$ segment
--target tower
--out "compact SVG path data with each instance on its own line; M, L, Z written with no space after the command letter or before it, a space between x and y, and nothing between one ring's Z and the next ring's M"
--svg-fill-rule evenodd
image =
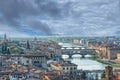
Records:
M7 38L5 33L4 36L4 37L2 45L2 53L5 54L7 53Z
M4 42L8 41L7 40L7 37L5 33L4 35Z
M27 41L26 48L29 49L30 49L30 44L28 40Z
M36 42L37 41L37 37L34 37L34 41Z
M112 79L113 75L113 71L112 73L113 68L110 66L106 66L105 68L105 72L106 80L114 80Z

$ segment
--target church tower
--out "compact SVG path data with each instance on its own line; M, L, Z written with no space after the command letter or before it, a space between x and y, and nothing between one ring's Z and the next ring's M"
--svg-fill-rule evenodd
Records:
M5 33L4 35L4 42L8 41L7 40L7 37Z
M4 36L2 46L2 53L5 54L7 53L7 37L5 33Z
M26 48L29 49L30 49L30 44L28 40L27 39Z

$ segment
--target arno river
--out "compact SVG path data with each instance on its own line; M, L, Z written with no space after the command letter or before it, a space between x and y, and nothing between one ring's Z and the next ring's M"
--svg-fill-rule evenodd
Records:
M73 59L66 58L68 57L65 58L64 54L63 56L65 60L67 60L71 61L73 63L78 65L78 69L87 70L104 70L106 65L98 62L90 59L88 58L80 58L77 54L76 57L71 58Z
M83 58L85 59L77 59L73 58L72 60L71 58L71 62L77 64L78 65L78 69L89 70L104 70L105 66L104 64L98 62L93 60L87 59Z
M62 55L63 59L71 61L73 63L78 65L78 69L87 70L104 70L106 65L101 63L94 60L89 59L88 57L90 57L90 55L86 55L86 57L85 58L81 58L81 56L79 55L73 55L73 58L71 59L70 60L68 55L63 55L63 57ZM64 43L63 45L62 43L63 46L68 47L69 46L70 47L72 46L69 44ZM71 45L73 46L74 46L76 45Z
M78 70L104 70L106 65L105 65L94 60L92 60L86 57L87 58L80 58L80 56L78 55L74 55L72 59L66 58L69 56L63 55L63 58L66 60L68 60L75 64L79 65L78 66L78 68L77 66ZM88 80L90 79L91 80L90 78L91 78L94 76L92 75L88 75L87 78L88 76ZM98 73L99 77L98 75L98 78L101 79L101 73ZM95 78L95 75L94 77ZM91 76L92 76L92 77L91 77Z

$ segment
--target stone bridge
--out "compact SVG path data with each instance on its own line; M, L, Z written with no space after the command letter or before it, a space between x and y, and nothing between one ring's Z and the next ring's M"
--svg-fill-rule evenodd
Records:
M83 59L85 55L96 55L96 51L93 49L89 49L82 47L62 47L61 49L62 55L69 55L70 59L72 56L73 55L78 54L82 55Z

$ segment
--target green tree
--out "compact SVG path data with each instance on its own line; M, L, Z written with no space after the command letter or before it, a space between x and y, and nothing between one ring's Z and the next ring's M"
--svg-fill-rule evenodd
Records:
M16 46L10 46L9 48L12 54L24 54L24 53L23 49L20 48Z

